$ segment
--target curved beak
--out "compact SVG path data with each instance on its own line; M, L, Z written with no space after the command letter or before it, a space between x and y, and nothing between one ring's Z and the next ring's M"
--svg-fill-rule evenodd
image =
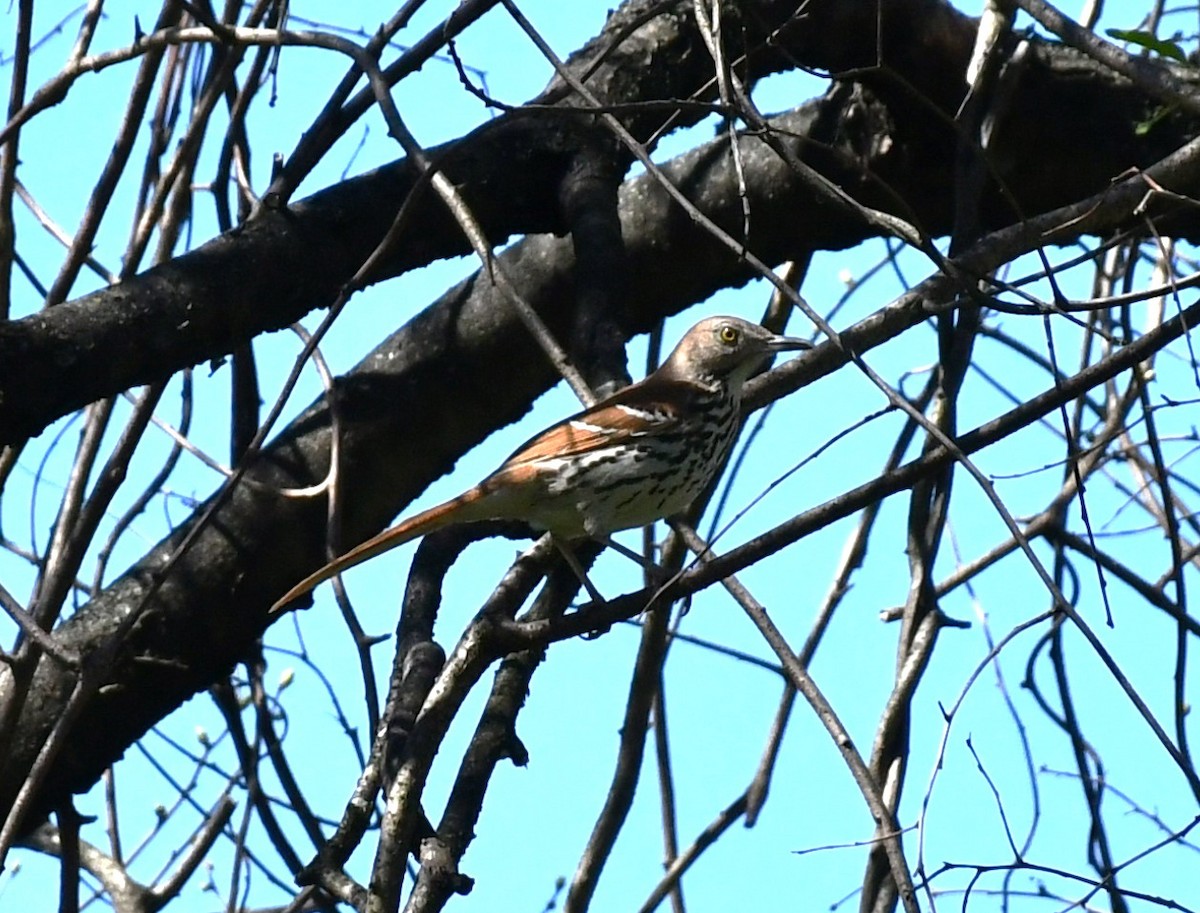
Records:
M806 350L814 348L814 344L806 340L795 337L791 337L774 335L765 341L767 349L771 352L776 352L800 350Z

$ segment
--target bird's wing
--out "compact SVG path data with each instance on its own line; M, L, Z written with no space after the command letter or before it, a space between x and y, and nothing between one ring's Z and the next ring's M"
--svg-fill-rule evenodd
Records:
M629 386L591 407L547 429L528 441L507 459L500 469L511 469L549 458L575 456L649 435L668 433L676 429L696 397L706 391L694 384L678 381L660 380L654 384L640 383Z

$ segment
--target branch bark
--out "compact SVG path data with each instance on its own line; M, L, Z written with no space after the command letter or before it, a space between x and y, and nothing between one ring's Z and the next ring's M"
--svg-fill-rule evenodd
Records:
M216 356L331 300L387 230L416 177L403 161L262 217L134 280L0 327L0 442L18 439L92 400ZM267 625L266 608L285 586L323 560L326 500L291 500L272 494L273 489L310 485L324 477L329 458L328 404L318 401L282 434L223 502L181 556L175 554L208 505L53 633L58 646L71 655L105 657L105 685L80 712L69 754L58 759L36 808L43 812L83 789L153 724L246 657ZM796 3L750 3L759 34L773 33L771 50L757 65L759 75L787 60L857 71L827 96L771 121L779 140L849 193L871 206L897 212L936 237L951 227L955 138L950 127L973 37L973 23L934 0L898 0L884 5L885 60L876 61L876 2L813 2L794 20ZM344 542L355 542L378 530L465 451L524 412L555 376L485 280L477 277L457 287L381 345L335 387L343 444ZM1169 116L1141 137L1134 128L1153 107L1143 94L1069 50L1036 44L1015 90L1019 94L990 149L1009 194L990 184L980 202L984 228L1005 225L1095 193L1128 168L1149 166L1199 131L1184 115ZM650 177L623 186L619 205L629 267L621 330L630 335L716 291L751 279L747 266L707 237ZM517 112L441 151L442 162L495 244L515 233L561 229L559 206L544 175L568 160L557 145L569 140L561 112L542 118ZM746 244L768 263L852 245L876 231L850 215L817 204L785 163L760 139L742 139L742 161L753 218ZM680 16L668 12L640 27L635 41L613 57L604 97L614 103L704 96L705 52ZM561 339L576 319L571 287L574 258L568 241L532 236L503 254L506 272ZM75 687L75 672L43 660L0 768L0 811L6 811ZM670 162L665 171L702 211L732 232L743 224L739 182L723 138ZM451 220L430 196L413 221L421 227L391 252L377 279L466 249ZM572 61L585 70L647 3L633 3ZM641 136L662 117L638 109L627 116ZM112 643L125 618L148 600L129 636ZM564 91L552 84L542 99L562 104ZM11 696L11 681L0 676L0 701ZM641 58L656 79L644 80L634 63ZM1195 221L1172 226L1180 234L1196 233Z

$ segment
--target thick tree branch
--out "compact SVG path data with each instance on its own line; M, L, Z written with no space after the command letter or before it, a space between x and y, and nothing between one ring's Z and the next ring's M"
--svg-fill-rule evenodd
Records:
M407 230L378 265L375 282L468 249L456 224L406 160L330 188L285 210L263 209L252 222L126 282L0 327L0 444L39 433L49 422L102 397L162 378L181 368L220 358L260 333L276 330L331 302L387 232L397 211L412 192L422 193ZM897 0L885 5L884 61L875 60L876 3L812 2L794 19L794 5L763 0L747 7L748 40L770 33L769 47L785 49L753 57L753 77L796 63L852 71L873 96L846 88L824 112L817 139L839 143L851 158L829 161L809 150L806 160L866 203L905 215L934 236L946 232L952 209L951 118L961 98L973 34L971 21L934 0ZM1075 52L1054 46L1037 46L1018 82L1010 116L992 142L992 158L1019 206L990 186L981 206L984 226L993 228L1094 192L1127 168L1148 166L1198 129L1182 116L1163 120L1143 137L1134 128L1154 111L1154 101ZM431 155L458 187L489 239L497 245L520 233L563 232L568 224L557 192L577 153L582 121L560 110L578 105L556 82L534 104L559 106L512 112ZM661 102L617 111L636 137L648 141L662 124L671 100L710 97L711 61L688 15L664 13L626 34L646 3L629 4L570 63L604 103ZM875 233L827 212L812 221L819 232L806 239L814 249L846 247ZM613 145L611 166L622 170L629 162ZM699 115L694 111L676 117L682 125ZM869 143L888 143L886 154Z

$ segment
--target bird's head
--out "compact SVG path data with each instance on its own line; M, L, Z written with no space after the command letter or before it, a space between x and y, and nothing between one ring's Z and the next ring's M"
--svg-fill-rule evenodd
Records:
M715 316L700 321L687 332L664 364L664 368L671 376L710 385L715 383L729 385L736 393L741 387L772 353L811 348L812 344L802 339L774 334L757 324L733 316Z

